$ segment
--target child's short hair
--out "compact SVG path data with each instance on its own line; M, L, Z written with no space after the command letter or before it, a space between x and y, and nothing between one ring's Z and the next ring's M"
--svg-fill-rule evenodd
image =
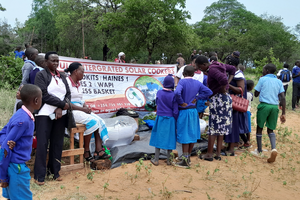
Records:
M247 80L246 82L247 86L247 90L249 90L249 91L253 89L254 85L254 82L251 80Z
M192 76L190 77L194 76L194 74L195 70L193 66L188 65L188 67L187 65L184 69L184 73L183 71L184 76Z
M212 56L211 58L210 56L210 61L218 61L217 57L216 56Z
M21 99L24 105L24 103L29 103L35 98L38 96L39 92L41 92L41 90L38 86L31 84L24 84L20 92Z
M239 64L238 67L241 71L244 71L245 70L245 66L241 64Z
M205 56L199 55L201 56L198 56L195 62L197 64L201 64L208 63L209 62L207 57Z
M265 66L264 68L272 74L274 74L276 70L276 66L274 64L270 63L266 65Z
M283 66L283 68L285 68L289 69L289 64L285 63Z
M39 67L44 67L42 66L43 64L43 63L45 60L44 56L40 55L38 55L35 59L34 61Z

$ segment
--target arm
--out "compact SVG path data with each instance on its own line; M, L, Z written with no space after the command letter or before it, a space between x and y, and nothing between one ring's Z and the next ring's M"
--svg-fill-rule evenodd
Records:
M260 91L259 93L256 89L254 95L256 97L258 97L260 93Z
M283 92L279 94L280 98L280 102L282 106L282 115L285 115L286 105L286 101L285 97L284 92Z
M61 73L60 73L62 80L65 85L66 89L66 96L65 94L64 102L67 103L69 99L70 102L71 100L71 93L68 82L67 81L65 75L64 75Z
M201 85L200 89L199 87L198 96L196 97L199 101L199 99L208 100L208 99L213 93L209 88L202 84Z
M230 90L231 90L236 94L242 94L240 93L244 92L245 82L244 84L244 79L240 80L238 80L237 83L237 87L235 87L229 84L229 86ZM242 91L240 89L241 87Z
M86 106L81 107L73 104L71 104L73 110L78 110L86 113L89 114L91 113L91 109L87 107L85 103L84 105Z
M235 67L231 65L225 64L226 72L230 75L234 75L232 77L235 75L236 69ZM229 83L232 81L228 81Z
M178 112L179 114L178 109L178 104L174 96L173 101L173 116L175 119L176 121L178 117Z
M183 101L183 99L181 95L182 90L183 88L181 84L180 85L181 82L178 83L180 84L178 84L176 89L175 92L175 96L176 102L180 105L186 102Z
M29 75L31 70L33 69L32 64L28 63L25 63L22 69L22 84L28 84L29 82Z
M57 97L49 94L47 90L48 84L43 75L43 73L48 73L44 70L39 72L38 72L35 78L35 85L37 85L42 91L42 97L43 103L47 103L47 104L55 106L59 108L63 109L67 106L68 108L68 104L66 102L62 101Z
M178 83L180 79L181 78L179 78L176 76L175 75L174 82L175 87L177 87Z
M296 73L296 69L295 67L292 71L293 76L291 77L294 78L299 77L300 76L300 72L299 71L297 75Z

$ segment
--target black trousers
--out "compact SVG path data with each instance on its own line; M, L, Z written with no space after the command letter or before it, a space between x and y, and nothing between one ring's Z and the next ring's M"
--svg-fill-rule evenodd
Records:
M37 145L35 162L34 167L34 179L40 182L44 182L45 177L46 173L53 174L55 179L59 177L59 172L61 168L61 158L63 146L64 139L65 127L67 123L67 115L64 115L63 117L57 120L52 120L47 116L36 116L36 131ZM50 140L49 157L48 163L46 168L46 163L48 144L48 140Z
M298 93L300 90L300 83L293 82L293 88L292 103L292 108L294 109L296 104Z

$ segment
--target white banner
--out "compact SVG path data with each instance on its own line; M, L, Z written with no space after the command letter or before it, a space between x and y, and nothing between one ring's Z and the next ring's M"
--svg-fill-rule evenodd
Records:
M96 114L103 115L104 113L106 117L113 115L118 109L123 108L133 109L139 111L144 111L148 112L155 111L156 103L155 105L156 94L158 90L162 89L163 78L169 74L176 74L176 65L158 65L117 63L73 58L60 56L59 66L58 70L61 71L67 68L73 62L79 62L84 66L85 72L84 78L81 82L82 90L86 103L92 110Z

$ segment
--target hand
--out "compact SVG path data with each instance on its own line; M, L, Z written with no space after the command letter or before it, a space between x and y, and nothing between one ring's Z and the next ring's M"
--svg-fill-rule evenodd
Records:
M280 118L280 120L282 124L286 122L286 118L285 115L281 115Z
M186 103L184 103L179 105L182 107L185 107L189 104Z
M56 120L61 118L62 116L62 109L60 108L58 108L54 111L56 118L55 117Z
M92 113L91 112L91 109L88 107L84 107L83 106L82 111L88 114Z
M9 184L6 182L2 183L0 185L3 189L4 188L8 187Z
M10 141L7 142L7 146L8 145L10 150L14 150L12 149L14 148L16 143L15 142L10 140Z
M63 110L68 110L69 108L69 104L67 103L65 103L65 108L64 106Z
M191 102L194 104L196 104L197 100L195 99Z
M209 100L208 102L207 100L205 103L206 106L209 106L210 104Z

